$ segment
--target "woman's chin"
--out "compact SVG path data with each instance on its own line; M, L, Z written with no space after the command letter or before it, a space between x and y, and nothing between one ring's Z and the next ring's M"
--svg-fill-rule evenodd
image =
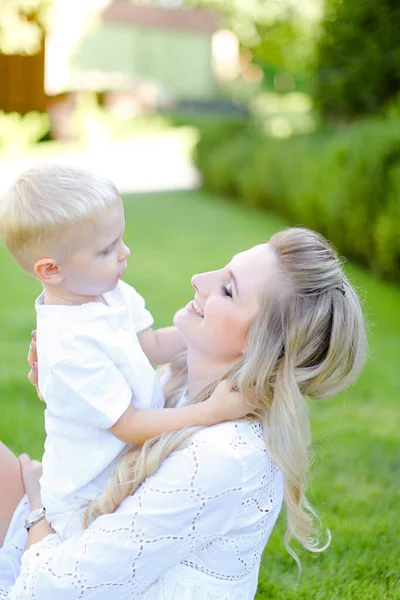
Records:
M173 319L174 324L183 338L186 339L185 333L192 329L193 325L191 325L194 316L189 313L187 305L176 312Z
M185 316L187 319L187 311L186 307L182 308L176 312L173 318L173 324L180 330L182 324L185 319Z

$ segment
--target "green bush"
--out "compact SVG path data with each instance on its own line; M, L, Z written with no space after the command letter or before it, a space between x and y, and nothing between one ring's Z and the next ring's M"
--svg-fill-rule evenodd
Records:
M314 77L315 83L314 96L316 105L324 116L330 118L349 119L359 116L377 113L397 94L400 88L400 49L399 45L400 17L400 3L396 0L326 0L320 38L317 47Z
M370 120L355 124L345 130L321 132L282 140L264 137L256 133L249 123L227 133L222 126L215 125L212 134L209 126L203 137L201 133L196 152L196 159L206 187L242 200L251 205L274 210L286 216L293 223L316 229L328 237L342 253L369 267L378 274L393 279L399 278L400 272L400 120L386 121Z
M235 191L232 187L232 181L231 172L236 169L236 161L241 159L242 147L239 141L244 131L249 133L250 127L250 121L248 117L240 116L227 116L223 117L217 115L205 118L201 122L197 122L197 127L201 132L201 136L195 150L195 160L201 172L202 172L205 185L221 193L229 195L235 195ZM216 161L215 169L210 171L205 167L209 161L213 162L213 157L215 151L219 157ZM235 144L230 143L230 139L235 139ZM203 160L205 164L203 169Z
M49 129L49 121L47 115L33 111L28 113L23 116L17 113L5 113L0 111L0 153L20 152L38 141L48 133Z

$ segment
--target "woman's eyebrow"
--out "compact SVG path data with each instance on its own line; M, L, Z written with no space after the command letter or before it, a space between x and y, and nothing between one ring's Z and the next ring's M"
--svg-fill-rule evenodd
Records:
M239 297L239 291L237 279L233 272L230 270L228 271L231 278L236 291L237 296Z

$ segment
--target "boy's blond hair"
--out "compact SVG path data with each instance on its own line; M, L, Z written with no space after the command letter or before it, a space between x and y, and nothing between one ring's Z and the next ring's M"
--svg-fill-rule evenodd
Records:
M95 213L112 205L121 200L115 185L107 179L75 166L50 164L25 171L0 200L0 235L6 247L21 267L28 271L32 272L33 267L41 252L48 252L56 246L61 246L65 240L65 236L72 228L85 222Z

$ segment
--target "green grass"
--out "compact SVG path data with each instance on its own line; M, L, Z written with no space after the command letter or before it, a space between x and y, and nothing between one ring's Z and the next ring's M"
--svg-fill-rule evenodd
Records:
M311 406L316 457L309 497L320 513L324 527L331 528L333 540L329 551L315 557L300 551L304 573L297 587L297 566L286 553L282 544L283 517L273 534L263 557L257 600L383 600L400 598L399 580L400 498L399 458L400 392L398 369L400 353L400 290L377 280L350 264L346 270L364 298L366 314L370 325L370 359L358 383L339 397ZM126 198L127 242L133 250L125 280L136 286L145 297L158 326L169 324L175 311L192 297L190 278L193 273L222 266L236 252L261 241L287 224L278 217L246 208L200 192L135 196ZM0 288L2 292L0 320L0 400L1 404L0 439L16 452L28 451L40 459L43 443L43 406L26 380L27 367L25 361L30 332L34 325L34 299L39 291L39 285L18 269L2 248L0 254Z

